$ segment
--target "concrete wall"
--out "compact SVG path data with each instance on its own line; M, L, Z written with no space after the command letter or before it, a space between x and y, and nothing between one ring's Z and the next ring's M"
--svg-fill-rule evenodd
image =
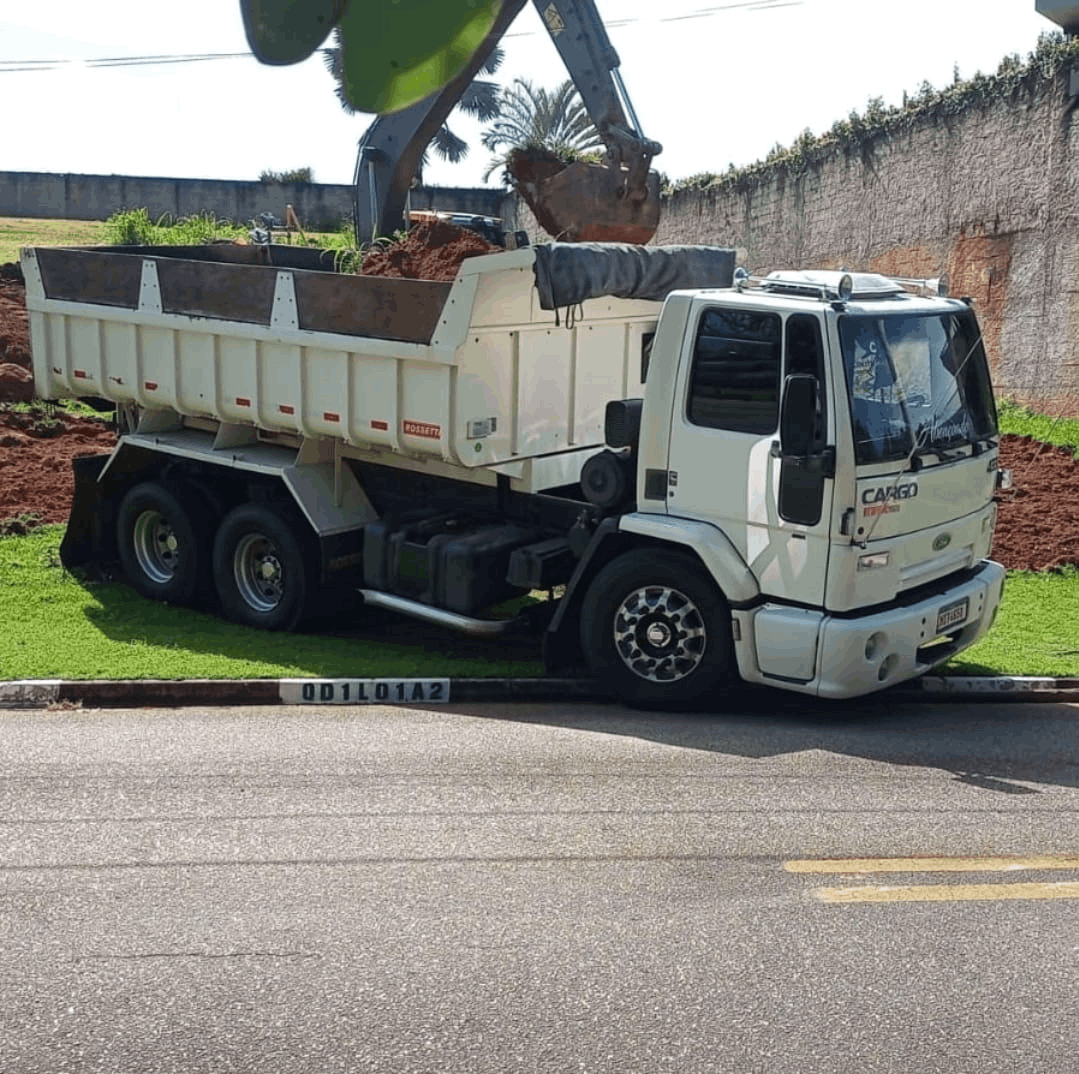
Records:
M219 218L245 223L268 211L283 220L286 204L292 204L303 227L333 227L352 216L352 186L332 184L276 184L214 180L13 172L0 172L0 216L15 217L102 220L118 210L145 207L153 220L166 213L179 217L207 211ZM413 191L413 209L452 209L486 215L498 215L504 194L497 189L448 188L430 187Z
M985 99L954 115L919 114L904 129L878 135L848 149L837 147L796 174L781 166L760 170L754 177L722 182L709 190L676 192L666 203L656 243L714 243L739 247L741 261L754 275L780 268L844 267L920 277L949 273L952 294L972 297L982 325L998 391L1052 412L1079 413L1079 115L1068 94L1068 70L1051 77L1029 76L1011 96Z

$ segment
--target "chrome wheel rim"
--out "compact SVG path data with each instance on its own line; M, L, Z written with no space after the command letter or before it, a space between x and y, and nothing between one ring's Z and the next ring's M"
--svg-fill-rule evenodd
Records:
M140 570L151 581L160 585L166 584L174 578L179 565L181 550L179 538L169 520L158 511L150 509L140 513L133 526L132 537L134 555Z
M635 675L650 682L669 683L684 679L699 666L706 652L707 638L703 616L691 600L678 590L664 586L646 586L633 591L623 600L614 617L613 635L616 648L623 662Z
M273 543L262 534L248 534L241 539L236 548L233 559L234 576L241 598L252 608L261 613L273 611L284 599L285 575L281 560Z

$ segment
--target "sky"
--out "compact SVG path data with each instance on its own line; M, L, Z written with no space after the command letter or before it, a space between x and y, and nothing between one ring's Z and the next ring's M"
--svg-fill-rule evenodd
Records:
M0 170L255 180L262 171L311 167L316 182L351 183L357 143L371 117L345 115L319 55L292 67L263 67L252 56L150 66L91 67L81 62L27 71L4 70L25 61L248 52L237 0L53 0L38 4L0 0ZM927 81L939 88L978 72L992 73L1006 54L1026 56L1054 25L1035 11L1035 0L728 0L709 6L705 0L595 0L621 60L621 74L646 136L665 146L653 165L673 180L753 163L808 129L819 135L876 96L893 105ZM551 89L568 76L531 3L522 12L503 41L506 58L495 79L503 84L521 78ZM434 160L423 176L429 185L481 186L491 155L479 145L480 126L456 113L449 125L473 145L467 159L456 166Z

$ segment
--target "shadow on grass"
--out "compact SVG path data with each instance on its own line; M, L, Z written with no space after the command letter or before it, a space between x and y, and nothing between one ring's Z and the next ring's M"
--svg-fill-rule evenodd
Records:
M539 638L519 637L481 640L379 609L357 609L334 618L323 617L310 623L303 634L262 631L233 624L212 611L160 604L142 598L122 582L112 582L86 587L99 605L86 608L86 619L110 641L273 665L264 675L337 677L394 675L461 676L537 675L543 673Z

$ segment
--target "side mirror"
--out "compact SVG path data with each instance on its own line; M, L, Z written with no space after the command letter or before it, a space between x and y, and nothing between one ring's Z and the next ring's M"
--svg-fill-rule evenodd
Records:
M807 374L796 374L786 377L782 396L780 418L780 443L783 456L805 458L816 448L816 427L820 388L817 377Z

